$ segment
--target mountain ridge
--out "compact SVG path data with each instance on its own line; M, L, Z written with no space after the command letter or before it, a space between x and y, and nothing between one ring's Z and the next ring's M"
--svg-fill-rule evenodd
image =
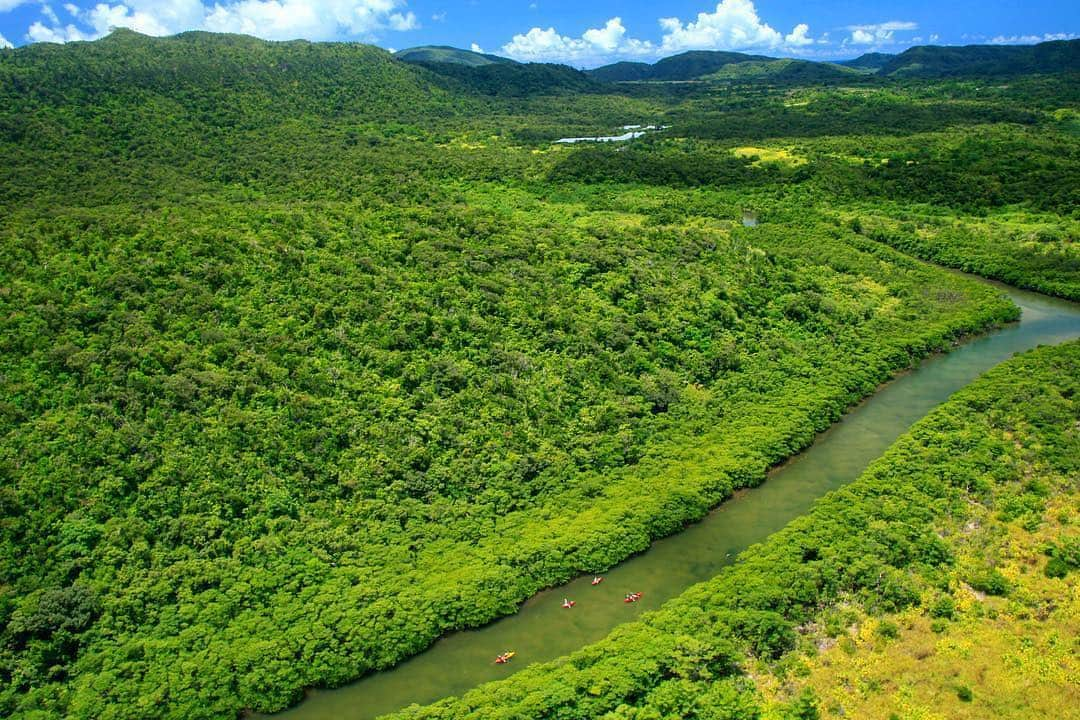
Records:
M494 64L521 64L515 60L497 55L469 50L443 45L427 45L408 48L394 52L394 57L405 62L421 64L426 63L442 63L462 65L470 67L476 67Z
M905 76L938 77L973 75L1008 75L1080 71L1080 39L1042 42L1034 45L915 46L895 55L884 53L868 53L849 60L819 61L795 58L782 58L725 51L692 51L664 58L652 63L622 61L585 71L593 78L604 82L665 81L682 81L699 80L734 65L788 60L819 66L845 67L862 70L868 76ZM838 73L824 73L822 77L837 77Z

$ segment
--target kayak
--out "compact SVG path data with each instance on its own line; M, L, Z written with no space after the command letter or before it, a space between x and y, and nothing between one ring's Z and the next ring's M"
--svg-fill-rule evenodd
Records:
M495 664L505 664L509 662L516 654L516 652L509 651L496 657Z
M576 601L569 600L565 600L562 604L562 608L567 609L573 608L576 604Z
M591 583L594 587L602 582L604 578L599 576L598 577L594 577Z

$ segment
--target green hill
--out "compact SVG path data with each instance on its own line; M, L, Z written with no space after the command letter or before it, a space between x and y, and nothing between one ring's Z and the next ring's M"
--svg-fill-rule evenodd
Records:
M659 80L688 80L697 79L714 72L729 64L751 61L768 61L774 59L765 56L719 51L691 51L659 60L653 66L652 79Z
M895 56L881 67L880 74L895 76L940 77L957 76L1007 76L1036 73L1080 72L1080 40L1065 41L1055 41L1026 46L973 45L960 47L934 46L920 46L911 48Z
M419 46L398 51L393 55L400 60L412 63L446 63L474 67L498 63L517 64L515 60L495 55L482 53L446 46Z
M642 80L663 81L682 81L698 79L715 72L730 64L751 61L770 61L775 59L764 56L722 51L691 51L662 59L651 65L633 62L622 62L600 67L587 72L594 78L608 82Z
M439 75L453 80L462 91L487 96L522 97L537 95L551 95L601 92L604 88L585 73L565 65L538 63L492 63L471 66L453 62L424 62L419 65Z
M587 75L597 80L607 82L619 82L645 80L650 79L654 68L650 63L623 61L585 71Z
M837 61L836 64L858 69L865 70L877 71L895 57L895 54L875 52L864 54L856 58L847 60Z
M98 41L65 45L34 43L0 55L0 204L18 203L50 187L52 193L73 194L87 204L134 199L140 195L185 194L204 183L239 182L256 175L280 177L307 162L301 157L283 165L270 159L266 144L300 131L312 116L324 118L323 126L339 125L349 117L349 127L338 127L344 141L355 142L369 133L364 124L379 124L381 136L391 124L455 113L475 100L474 95L419 66L399 62L381 48L355 43L268 42L245 36L193 32L159 39L121 29ZM129 183L129 191L117 192L122 179ZM253 166L261 160L267 164L257 171Z
M129 30L117 30L101 40L70 47L47 43L31 44L0 56L0 96L8 108L65 103L84 106L138 93L144 102L151 94L164 102L176 102L184 112L209 109L226 114L218 120L229 125L257 123L267 108L276 116L319 111L383 116L408 109L435 92L429 78L409 66L394 61L392 54L373 46L356 43L267 42L249 36L191 32L169 37L148 37ZM222 101L242 94L250 104Z
M801 83L810 84L824 82L852 80L858 78L860 73L853 69L836 64L790 59L777 59L779 60L749 61L727 64L718 71L702 77L702 79L725 81L747 81L762 80L775 83Z

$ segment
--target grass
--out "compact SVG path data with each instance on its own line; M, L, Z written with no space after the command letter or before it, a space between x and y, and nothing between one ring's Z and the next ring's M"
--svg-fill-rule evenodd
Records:
M762 673L759 686L773 707L766 717L780 719L780 705L810 686L818 697L823 717L873 718L907 720L974 720L978 718L1008 718L1023 720L1080 718L1080 652L1080 575L1074 572L1062 579L1046 577L1044 547L1051 542L1080 537L1080 499L1076 479L1058 479L1063 491L1048 503L1039 526L1030 531L1031 522L1000 522L991 511L960 529L958 561L947 585L956 609L953 619L931 617L927 610L935 601L929 596L920 605L903 612L875 618L848 608L852 622L837 640L815 627L802 639L808 651L783 674ZM966 569L988 557L998 557L999 569L1013 587L1007 597L986 596L962 581ZM928 595L938 596L941 591L930 588Z
M758 159L752 164L759 167L767 163L776 163L792 167L796 167L808 163L805 158L795 155L783 148L770 148L750 146L735 147L732 152L737 156L747 158L755 157Z

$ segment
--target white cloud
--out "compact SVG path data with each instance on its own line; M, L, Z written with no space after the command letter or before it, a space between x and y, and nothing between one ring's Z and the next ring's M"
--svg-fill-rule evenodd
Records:
M894 32L899 31L910 31L918 29L917 23L909 21L889 21L882 23L874 24L852 25L847 27L851 34L844 44L867 45L875 44L880 45L891 44L894 40Z
M25 38L32 42L44 42L61 43L94 39L94 36L85 34L72 24L62 27L47 27L38 20L30 26Z
M114 4L103 2L83 11L70 4L64 6L79 22L82 28L71 25L62 28L53 16L49 28L39 21L28 30L27 37L34 41L60 42L100 37L119 26L150 35L168 35L192 29L249 34L266 39L283 40L300 38L322 40L356 37L371 39L383 30L408 31L420 26L414 13L404 10L405 0L228 0L206 4L201 0L124 0Z
M16 8L25 3L30 2L30 0L0 0L0 12L7 12Z
M652 54L656 50L650 42L626 37L626 30L618 16L607 21L604 27L586 30L579 39L561 35L552 26L545 30L535 26L526 33L515 35L511 41L502 47L502 52L513 58L526 61L592 63L614 56L636 56Z
M784 40L787 45L793 47L799 47L813 44L814 40L808 36L809 26L805 23L800 23L793 29L791 33L785 36Z
M431 19L436 22L441 22L445 21L447 13L445 11L432 14Z
M5 49L12 48L13 44L9 41L0 33L0 49Z
M1040 36L1035 34L1006 36L1000 35L991 39L989 43L996 44L1031 44L1059 40L1070 40L1078 37L1077 35L1069 33L1047 33Z
M563 36L554 28L533 27L528 32L516 35L500 49L503 53L518 60L562 62L588 64L630 57L659 56L692 49L715 49L732 50L755 49L789 50L795 52L814 52L802 49L815 44L829 44L826 35L819 39L811 37L807 23L799 23L786 36L771 27L759 18L752 0L721 0L713 13L699 13L695 20L685 22L673 17L658 19L663 34L659 43L629 37L620 17L611 18L603 27L587 29L580 37Z
M759 18L752 0L721 0L714 13L699 13L696 20L684 24L677 18L660 18L659 23L664 32L661 45L663 52L673 52L695 49L737 50L756 48L774 48L781 45L784 39L782 35Z
M477 43L473 42L470 47L470 50L475 53L484 53L483 49Z
M936 34L932 34L928 37L930 42L935 42L939 40L940 36L939 35L935 33Z

